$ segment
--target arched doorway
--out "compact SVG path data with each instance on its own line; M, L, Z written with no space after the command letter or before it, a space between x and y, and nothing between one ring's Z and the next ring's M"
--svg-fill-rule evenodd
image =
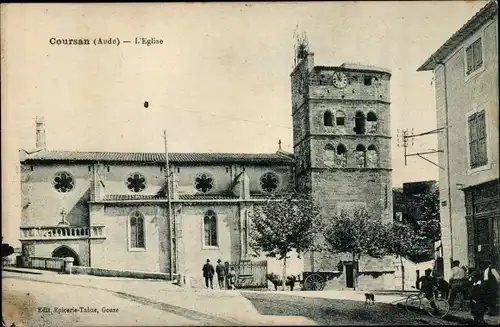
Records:
M70 248L71 247L65 246L64 245L55 249L52 254L52 257L57 258L62 258L71 257L74 259L73 264L73 266L79 266L80 264L79 258L75 251Z

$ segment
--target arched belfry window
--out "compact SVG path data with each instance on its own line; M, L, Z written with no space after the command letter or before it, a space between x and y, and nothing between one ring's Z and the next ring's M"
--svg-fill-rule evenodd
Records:
M377 149L374 145L370 145L368 148L367 154L366 155L367 167L370 168L376 168L379 166L378 157L379 157L378 154Z
M355 122L354 132L357 134L365 134L366 130L365 129L365 116L362 111L357 111L354 118Z
M324 114L324 126L333 126L333 115L330 111L326 110Z
M347 151L346 147L342 144L340 144L337 146L336 157L336 162L337 166L342 167L346 167L347 165Z
M145 248L144 222L144 215L138 211L133 211L129 217L130 239L130 248L135 249L141 248Z
M217 237L217 217L214 211L210 210L208 210L204 215L203 219L204 229L204 245L207 246L218 246Z
M364 145L360 144L356 147L355 157L356 161L356 165L358 168L362 168L366 167L366 149Z
M338 110L336 113L336 125L339 127L343 127L345 124L345 113L342 111Z
M333 145L329 144L327 144L324 149L324 161L325 165L330 166L332 166L335 162L335 149Z
M378 123L376 114L374 112L370 111L367 115L366 119L367 123L367 127L368 133L374 133L377 131Z

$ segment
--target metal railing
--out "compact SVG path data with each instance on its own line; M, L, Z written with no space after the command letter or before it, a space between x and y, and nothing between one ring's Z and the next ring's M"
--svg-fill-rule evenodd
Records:
M63 258L41 257L28 257L26 262L25 264L25 268L39 269L57 271L63 271L65 267L65 259Z

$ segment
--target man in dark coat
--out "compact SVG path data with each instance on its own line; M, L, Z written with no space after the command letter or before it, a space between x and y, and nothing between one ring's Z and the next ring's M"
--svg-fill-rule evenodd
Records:
M219 288L221 289L225 289L225 282L224 284L225 276L225 267L222 263L220 259L218 259L217 262L216 271L218 280Z
M210 260L208 259L207 259L205 264L202 269L203 273L203 277L205 278L205 284L208 289L209 287L213 289L213 277L215 273L214 267L210 264ZM210 283L210 287L209 285Z

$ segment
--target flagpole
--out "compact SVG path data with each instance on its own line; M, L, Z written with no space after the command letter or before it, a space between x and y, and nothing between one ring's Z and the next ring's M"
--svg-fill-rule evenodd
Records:
M173 250L174 243L174 234L173 230L175 229L175 224L176 223L172 224L172 215L171 198L170 175L170 169L168 151L167 138L167 134L165 129L163 135L164 136L165 156L165 162L166 166L165 169L167 189L168 214L169 233L170 251L170 280L173 280L174 258L173 259L174 249Z

